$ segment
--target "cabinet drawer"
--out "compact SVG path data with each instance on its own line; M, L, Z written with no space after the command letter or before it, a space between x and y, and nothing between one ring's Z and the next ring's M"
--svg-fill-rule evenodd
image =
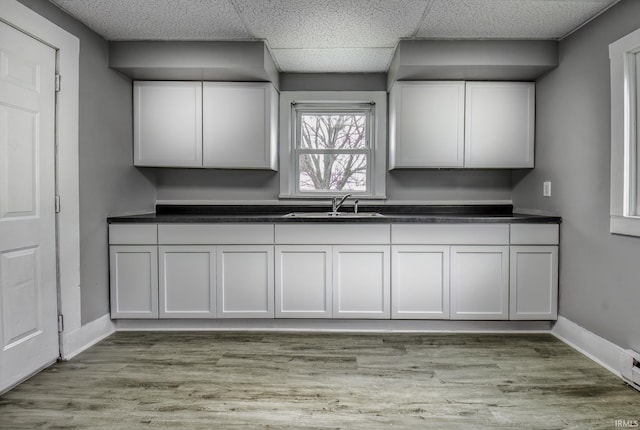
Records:
M153 245L157 244L157 224L109 224L109 245Z
M511 225L511 234L510 243L518 245L520 244L527 245L557 245L559 242L559 225L555 224L525 224L519 225Z
M294 225L275 225L275 240L277 244L335 244L339 245L346 244L389 244L390 236L390 229L389 225L381 225L343 224L339 225L329 224L323 224L303 225L298 224Z
M188 244L192 245L205 244L273 244L274 235L273 230L273 224L160 224L158 227L158 244Z
M392 244L424 244L428 245L432 244L449 245L500 245L509 243L509 224L437 224L435 225L391 225L391 234Z

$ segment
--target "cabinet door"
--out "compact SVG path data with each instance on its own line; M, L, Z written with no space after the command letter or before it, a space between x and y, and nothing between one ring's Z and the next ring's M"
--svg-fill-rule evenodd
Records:
M534 166L534 138L535 84L527 82L469 82L466 86L465 149L465 167L482 168L526 168Z
M390 93L390 168L449 167L462 167L464 159L464 128L465 82L396 82Z
M110 284L111 314L112 318L141 318L154 319L158 317L158 273L157 246L144 246L126 245L124 246L110 246Z
M159 290L160 318L212 318L216 316L215 276L216 272L215 259L215 247L209 246L193 246L182 245L178 246L160 246L159 276L160 286Z
M134 164L140 166L189 167L202 167L202 84L198 82L152 82L136 81L134 85Z
M509 292L509 246L452 246L451 251L451 262L450 283L451 319L484 320L503 320L508 318Z
M517 320L557 320L558 270L558 246L512 246L510 252L511 267L510 272L510 319Z
M392 319L449 319L449 246L419 246L402 245L392 247L392 280L391 287Z
M224 168L268 169L277 170L276 158L277 138L277 93L271 83L229 83L205 82L203 90L203 158L205 167Z
M217 278L218 318L274 318L273 246L263 245L228 245L218 247L217 259L218 274Z
M333 247L333 318L363 318L386 319L390 318L390 246L374 245L359 246L343 245Z
M331 282L332 266L331 247L322 245L285 245L275 247L275 265L276 293L275 298L276 310L274 315L278 318L332 318L332 293Z

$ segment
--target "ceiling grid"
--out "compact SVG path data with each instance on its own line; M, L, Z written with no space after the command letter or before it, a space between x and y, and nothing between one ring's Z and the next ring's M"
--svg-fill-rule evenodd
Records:
M49 0L110 41L166 40L189 41L265 41L281 72L387 72L398 42L407 39L456 39L559 40L619 1L613 0L312 0Z

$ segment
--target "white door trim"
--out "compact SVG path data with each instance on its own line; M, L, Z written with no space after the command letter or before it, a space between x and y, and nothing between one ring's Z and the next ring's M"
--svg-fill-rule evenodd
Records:
M69 333L77 332L81 325L80 278L79 222L78 116L79 108L79 39L15 0L4 0L0 12L0 20L38 39L57 50L57 73L61 75L61 90L57 95L56 118L57 164L56 171L57 194L61 196L62 209L57 218L59 277L59 308L64 317L65 329L61 338L61 356L65 359L70 342Z

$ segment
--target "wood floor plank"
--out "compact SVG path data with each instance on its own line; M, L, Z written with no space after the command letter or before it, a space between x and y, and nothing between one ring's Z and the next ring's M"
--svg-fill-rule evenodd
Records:
M68 362L58 363L0 397L0 429L272 429L488 429L615 429L615 420L640 420L640 394L601 367L553 337L545 334L335 334L226 332L118 332Z

